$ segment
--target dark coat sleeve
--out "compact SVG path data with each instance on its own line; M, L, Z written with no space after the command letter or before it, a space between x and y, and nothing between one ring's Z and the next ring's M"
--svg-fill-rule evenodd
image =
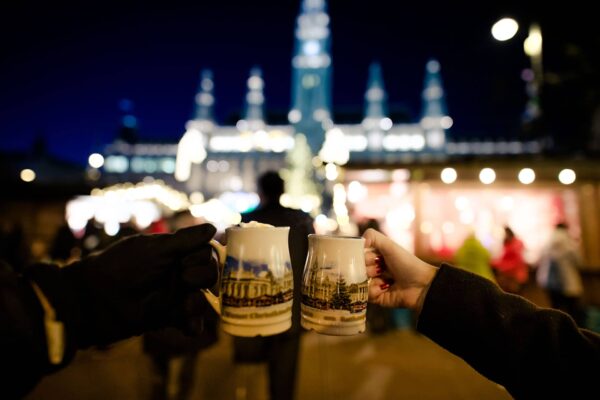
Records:
M20 398L32 389L35 385L48 370L43 323L43 312L29 284L7 268L1 268L0 273L0 370L0 377L2 396L10 399Z
M68 342L63 361L60 365L53 365L49 362L44 325L44 312L32 288L30 281L19 274L5 264L0 261L0 372L1 399L14 399L22 398L46 375L64 367L72 360L75 350ZM58 270L57 266L46 265L47 276L58 275Z
M433 281L426 296L417 326L419 331L449 351L462 358L481 374L502 385L516 398L590 398L585 393L598 395L597 379L600 375L600 336L590 331L578 328L569 316L559 311L538 307L522 297L505 293L490 281L465 271L448 266L442 266Z

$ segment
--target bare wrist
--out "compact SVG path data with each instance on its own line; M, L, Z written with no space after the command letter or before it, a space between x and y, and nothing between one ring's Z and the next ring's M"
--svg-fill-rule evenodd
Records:
M439 268L429 264L423 262L423 273L419 280L420 283L418 296L413 309L418 317L420 313L423 305L428 291L434 278L438 272Z

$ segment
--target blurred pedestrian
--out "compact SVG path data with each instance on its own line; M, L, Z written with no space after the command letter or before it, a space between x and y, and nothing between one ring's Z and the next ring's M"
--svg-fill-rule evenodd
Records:
M510 227L506 226L504 229L505 233L502 252L500 257L492 262L492 266L495 270L497 282L502 289L511 293L521 293L523 286L527 283L529 274L529 266L525 261L523 256L524 250L524 243L518 238Z
M300 323L300 309L301 285L303 270L308 250L308 235L314 232L312 217L302 211L281 206L279 199L284 192L284 182L277 172L269 171L260 176L257 183L260 199L260 205L256 210L242 215L242 222L256 221L276 226L290 226L289 247L294 283L294 300L292 308L292 327L286 332L272 336L251 338L234 337L234 357L237 362L268 362L269 392L271 400L292 400L295 395L295 388L300 342L300 336L302 329Z
M577 244L569 234L567 225L559 222L544 249L536 274L536 279L539 285L547 291L552 307L568 313L580 325L584 323L584 314L582 304L583 286L579 270L581 259Z
M475 232L470 232L456 252L454 256L454 262L456 266L488 279L493 282L496 282L496 280L490 264L491 260L491 257L489 252L478 239L475 234Z

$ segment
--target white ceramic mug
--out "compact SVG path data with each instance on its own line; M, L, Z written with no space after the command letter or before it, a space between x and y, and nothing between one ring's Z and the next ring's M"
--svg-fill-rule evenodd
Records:
M293 294L293 277L288 245L289 227L262 227L234 227L226 229L228 245L224 246L214 240L210 243L217 252L222 269L219 285L220 291L218 297L207 290L202 290L209 302L220 316L223 330L233 335L246 337L274 335L288 330L291 326Z
M309 242L309 249L303 275L302 289L301 322L304 328L313 330L319 333L333 335L352 335L364 332L366 327L366 312L368 296L368 279L366 271L364 252L364 239L357 237L346 237L310 234L308 238Z

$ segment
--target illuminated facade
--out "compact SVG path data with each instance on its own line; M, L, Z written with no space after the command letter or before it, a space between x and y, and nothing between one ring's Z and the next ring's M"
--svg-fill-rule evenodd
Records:
M319 179L335 180L339 173L339 166L347 164L397 165L419 161L440 161L456 155L528 154L541 152L540 142L451 142L445 133L453 124L446 107L439 62L432 59L426 62L421 119L413 123L399 123L392 120L387 111L387 97L381 66L374 64L370 67L365 95L365 113L360 124L335 124L331 102L332 64L329 19L325 0L303 0L295 28L295 50L291 61L292 73L291 102L287 124L271 125L264 118L264 79L259 68L253 68L249 74L242 118L233 126L219 125L213 115L215 81L210 70L201 71L199 88L195 100L195 114L186 124L186 131L178 143L131 143L117 141L107 147L105 153L104 178L107 183L141 180L150 174L187 193L201 192L205 199L227 197L237 200L226 204L240 213L257 205L258 197L251 195L239 202L240 195L256 193L255 178L266 170L283 170L288 164L286 156L295 146L299 135L308 148L302 168L310 164L317 154L325 167ZM310 204L307 199L298 199L289 204ZM296 190L288 187L287 191L306 192L304 187Z
M573 158L566 160L535 156L543 153L543 142L539 140L458 140L447 134L453 123L446 107L440 62L433 60L426 61L422 97L422 110L418 121L407 123L393 120L388 110L386 90L381 66L375 63L370 67L366 84L363 120L359 123L342 123L336 120L331 98L332 70L330 27L325 0L303 0L296 24L294 53L291 62L292 81L290 109L285 124L271 125L264 117L264 92L265 78L257 67L250 71L242 116L235 126L222 126L214 118L214 82L212 72L205 70L201 72L193 117L185 124L185 132L178 143L133 143L127 133L106 148L102 178L104 184L141 181L151 176L188 195L189 209L193 216L206 218L221 230L240 221L240 213L256 206L259 200L255 187L256 177L266 170L279 170L286 180L286 196L297 198L286 203L309 212L322 206L323 194L331 195L332 211L315 216L315 227L319 233L358 234L352 223L375 218L384 231L405 247L426 258L447 260L467 232L474 230L492 253L497 253L504 223L513 226L528 248L527 259L532 262L538 257L543 241L556 222L567 221L574 236L582 238L584 260L589 264L600 265L598 210L598 169L597 161ZM124 130L135 126L135 119L128 112L123 119ZM91 213L72 220L78 227ZM143 215L135 218L146 222L147 216Z

